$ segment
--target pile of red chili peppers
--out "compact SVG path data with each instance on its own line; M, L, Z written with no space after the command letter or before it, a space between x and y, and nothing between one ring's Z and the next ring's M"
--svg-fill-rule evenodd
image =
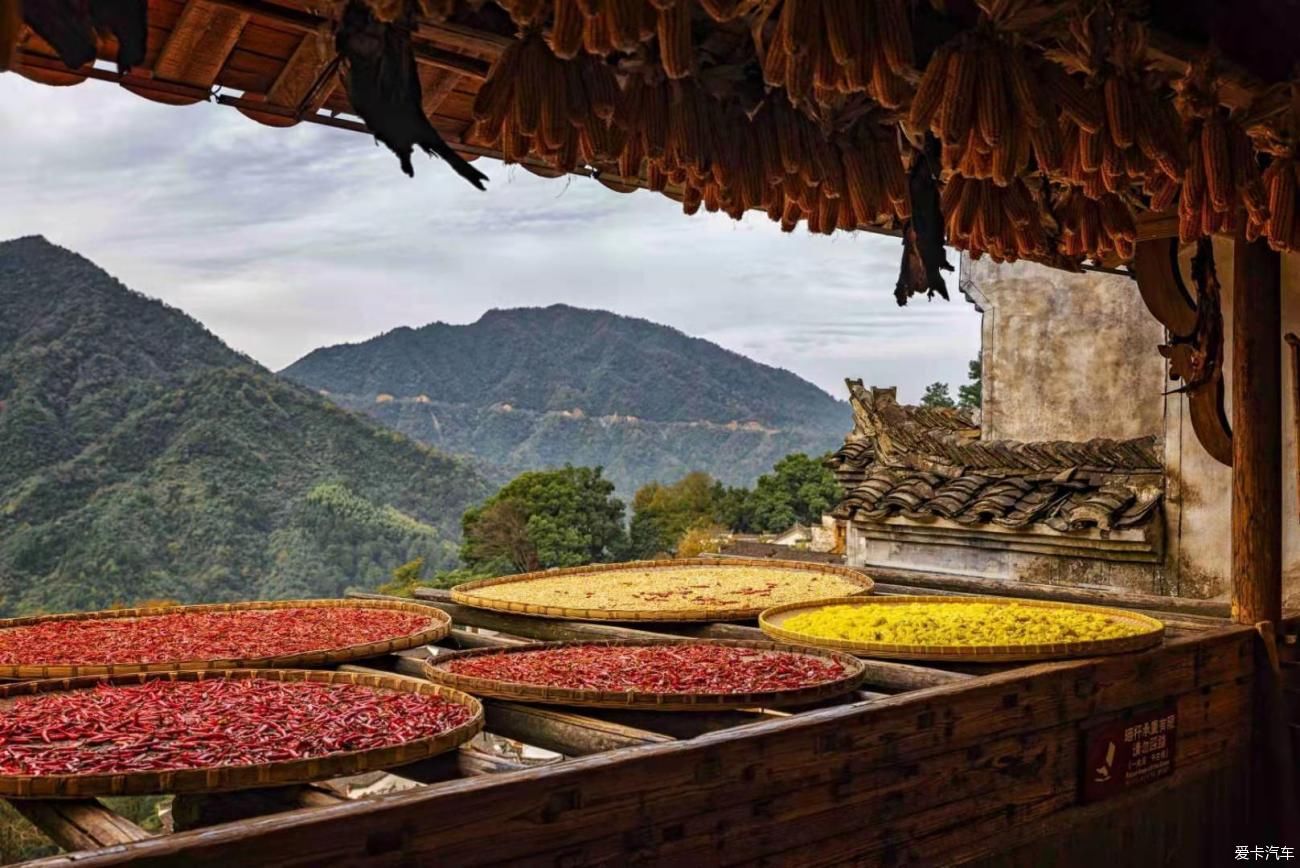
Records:
M472 719L469 708L433 695L382 690L356 685L259 679L229 680L212 678L199 681L153 681L138 685L102 685L93 689L19 697L0 717L0 774L13 775L124 773L266 763L324 756L333 753L390 746L443 733Z
M767 692L809 687L838 679L846 673L841 663L831 659L790 651L778 651L699 643L637 646L601 645L581 645L475 656L448 662L445 667L455 674L517 683L605 691L690 694L695 693L722 694Z
M431 618L415 613L358 606L239 610L222 612L181 612L147 617L52 621L0 630L0 665L78 665L256 659L343 647L402 637L430 627Z

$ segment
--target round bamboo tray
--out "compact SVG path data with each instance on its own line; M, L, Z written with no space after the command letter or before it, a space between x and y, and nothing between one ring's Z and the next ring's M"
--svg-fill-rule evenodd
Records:
M1165 627L1160 621L1148 616L1114 608L1061 602L977 596L892 596L867 599L845 597L774 607L761 614L759 623L763 632L779 641L799 645L832 649L867 657L945 662L995 663L1059 659L1140 651L1160 643ZM856 642L838 639L816 637L786 629L782 626L795 614L834 605L896 606L917 603L971 604L975 603L1061 609L1098 613L1129 621L1143 631L1130 636L1097 640L1056 643L966 646L948 645L912 645L878 642Z
M328 754L318 757L259 764L217 766L161 771L145 771L114 774L0 775L0 797L27 799L74 799L109 796L218 792L296 784L398 767L450 751L475 737L483 729L484 715L480 701L458 690L410 677L320 670L240 669L234 670L176 671L67 678L0 685L0 713L18 697L44 693L93 689L102 684L135 685L157 680L198 681L209 679L257 679L355 684L383 690L435 695L469 708L474 716L464 724L434 736L385 747Z
M756 619L769 606L686 607L671 610L653 609L610 609L554 606L497 599L482 594L483 589L494 586L567 576L588 576L620 571L638 571L700 567L722 570L795 570L833 576L859 586L858 594L869 594L874 585L873 580L858 570L835 565L782 560L728 558L687 558L667 560L639 561L548 570L472 581L451 588L452 601L476 608L533 616L585 621L634 621L657 622L686 621L739 621Z
M439 641L447 636L451 627L450 617L440 609L415 603L381 600L364 600L321 599L152 607L38 616L0 620L0 631L42 623L111 619L126 619L180 613L212 613L271 609L332 607L394 610L427 616L431 622L429 627L418 632L379 641L257 658L237 659L217 659L140 663L134 662L79 664L48 664L39 662L40 649L32 649L33 662L17 664L0 664L0 677L25 679L32 678L41 679L144 672L328 666L387 654Z
M865 677L865 664L853 656L830 650L793 647L764 641L664 639L554 642L538 643L509 648L481 648L447 654L424 662L425 676L431 681L481 697L535 703L672 712L710 711L763 707L767 708L814 703L855 690ZM518 654L565 647L641 647L688 644L705 644L751 649L757 652L782 652L808 655L833 660L842 666L842 675L835 680L803 688L749 693L656 693L641 691L609 691L541 685L458 674L447 669L447 664L464 659L502 654Z

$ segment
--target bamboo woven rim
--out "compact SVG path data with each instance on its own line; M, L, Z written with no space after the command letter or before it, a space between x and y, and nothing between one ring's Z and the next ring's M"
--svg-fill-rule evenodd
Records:
M868 657L953 662L1019 662L1124 653L1144 650L1160 643L1165 629L1163 622L1149 616L1116 608L1073 603L981 596L917 596L907 595L871 598L842 597L813 602L775 606L761 614L759 623L763 632L779 641L800 645L833 649ZM816 637L785 629L780 625L795 612L837 605L904 605L916 603L971 604L975 603L1060 609L1097 613L1127 620L1143 627L1143 632L1131 636L1074 642L1013 645L959 646L951 645L913 645L877 642L862 642Z
M451 627L451 618L443 610L413 602L374 600L317 599L152 607L37 616L0 620L0 631L47 622L134 618L181 613L204 613L293 608L350 608L395 610L427 616L432 624L428 628L406 635L373 642L257 658L102 664L43 664L38 662L17 664L0 664L0 677L45 679L152 672L329 666L351 661L380 656L439 641L447 636Z
M699 640L666 638L657 639L574 641L535 643L507 648L482 648L451 653L424 662L425 677L431 681L481 697L526 702L575 706L681 712L729 710L762 707L767 708L814 703L852 691L859 686L865 676L866 665L854 656L831 650L784 645L772 642L745 640ZM789 653L834 660L844 668L841 678L808 687L749 693L658 693L642 691L609 691L541 685L453 673L446 668L448 664L469 658L505 654L518 654L568 647L636 647L702 644L751 649L756 651Z
M478 595L476 591L490 586L565 576L585 575L613 571L668 569L702 566L724 569L759 568L777 570L797 570L837 576L860 586L859 594L869 594L874 586L873 580L859 570L836 565L784 560L737 558L686 558L682 559L648 560L547 570L471 581L451 588L452 602L477 608L533 616L583 621L633 621L656 622L691 621L739 621L756 619L766 607L701 608L693 607L674 610L629 609L621 610L551 606L500 600Z
M156 680L197 681L208 679L298 681L355 684L376 689L434 695L469 708L473 715L469 721L443 733L390 746L279 762L114 774L60 775L0 775L0 797L27 799L76 799L89 797L217 792L297 784L401 766L453 750L476 736L483 729L484 713L479 700L453 688L406 676L315 670L266 669L176 671L76 677L0 685L0 708L6 701L24 695L91 689L101 684L134 685Z

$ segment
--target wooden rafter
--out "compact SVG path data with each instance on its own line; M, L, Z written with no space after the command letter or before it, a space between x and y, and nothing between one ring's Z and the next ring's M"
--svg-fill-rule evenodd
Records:
M153 66L154 78L205 87L213 85L251 17L248 13L230 9L209 0L188 0Z

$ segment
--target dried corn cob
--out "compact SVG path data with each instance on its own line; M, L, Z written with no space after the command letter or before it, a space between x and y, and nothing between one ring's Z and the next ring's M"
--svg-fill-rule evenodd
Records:
M691 75L694 60L691 36L691 3L687 0L676 0L671 4L658 10L657 29L660 60L666 73L670 78L679 79Z

